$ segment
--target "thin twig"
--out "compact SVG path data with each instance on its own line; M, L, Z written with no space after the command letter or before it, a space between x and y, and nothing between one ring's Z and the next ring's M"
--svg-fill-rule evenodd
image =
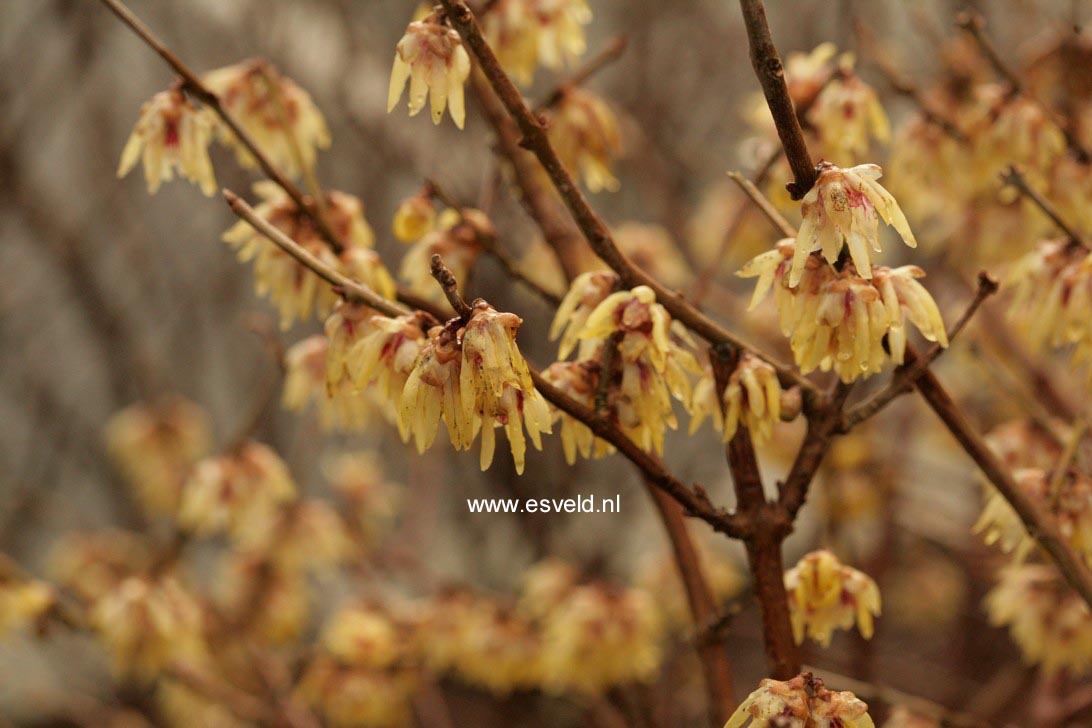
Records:
M440 286L446 298L451 305L457 316L464 321L468 320L473 313L473 309L463 298L458 289L458 281L453 273L443 262L441 255L433 254L430 261L430 272Z
M1034 203L1038 209L1046 215L1069 239L1072 243L1088 249L1089 245L1075 228L1067 223L1052 204L1029 184L1021 169L1014 165L1010 165L1001 175L1001 179L1004 184L1011 186Z
M759 190L755 184L738 172L728 172L728 177L734 181L740 188L761 211L771 223L784 237L796 237L797 231Z
M149 46L181 76L185 90L213 110L258 163L264 173L286 192L297 206L311 217L320 233L335 253L340 254L344 249L344 243L327 225L312 202L307 199L299 188L278 169L250 136L224 108L219 97L207 87L197 74L175 54L141 21L119 0L101 0L114 14Z
M916 380L946 349L938 344L933 344L924 354L920 355L912 366L904 365L896 369L888 386L846 412L842 420L840 430L846 432L876 414L898 397L911 391ZM983 270L978 277L978 287L974 297L960 317L947 333L949 345L964 328L985 301L998 290L998 282Z
M582 85L598 72L622 56L628 44L628 40L624 34L618 34L607 41L601 50L568 77L560 82L552 91L545 96L544 100L534 107L534 114L539 114L557 105L564 97L568 90Z

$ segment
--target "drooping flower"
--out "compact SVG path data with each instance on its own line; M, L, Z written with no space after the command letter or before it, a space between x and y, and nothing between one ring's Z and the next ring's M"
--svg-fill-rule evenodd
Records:
M166 576L153 579L130 577L121 582L116 589L104 595L93 605L90 617L93 626L112 655L115 671L122 675L150 680L173 659L197 659L206 653L203 631L204 614L199 603L174 577Z
M478 301L465 324L454 318L446 326L434 327L405 385L401 402L401 426L413 436L420 452L430 446L435 437L441 416L446 424L451 441L456 449L468 449L480 430L482 438L481 466L484 471L491 464L495 445L494 427L503 427L507 433L517 473L522 473L525 454L524 427L536 449L541 449L541 433L551 432L551 416L546 402L533 386L529 370L515 343L515 333L522 320L513 314L498 312L483 301Z
M880 251L878 224L879 217L894 228L909 247L916 247L917 243L906 219L894 198L876 181L883 173L878 165L866 164L844 169L823 161L816 183L801 202L802 221L789 280L789 287L796 287L799 283L810 253L818 250L830 264L837 262L845 245L860 275L865 278L872 278L869 249Z
M174 514L183 483L194 463L207 454L211 445L210 425L204 412L196 405L179 397L165 397L153 403L136 403L116 413L107 424L105 435L108 451L147 512L158 515Z
M221 608L228 617L246 629L248 635L274 645L289 645L299 639L308 626L311 616L311 607L306 573L300 569L288 568L278 559L272 558L258 550L250 549L229 552L221 565L217 581L220 592ZM301 550L306 554L308 545L304 545ZM301 548L298 541L294 546Z
M225 454L202 461L197 465L184 489L179 514L179 522L183 527L200 534L208 534L228 531L242 539L255 532L267 532L279 506L295 497L296 488L286 465L276 453L266 445L248 440Z
M424 18L410 23L398 44L392 70L388 99L388 112L394 110L409 80L409 112L412 117L421 111L428 97L433 123L439 124L445 109L449 109L452 119L461 130L465 122L464 87L470 72L470 59L458 33L444 24L435 12Z
M482 687L497 695L504 696L515 690L525 690L540 687L543 679L542 670L543 637L539 625L527 620L508 605L482 599L477 601L460 615L457 647L452 665L454 674L466 683Z
M345 354L344 368L352 387L368 392L372 400L380 406L391 421L399 424L401 437L405 442L409 437L397 414L405 384L426 342L419 313L393 318L375 316L369 321L367 329Z
M838 73L819 90L807 114L808 120L816 131L825 157L846 163L858 160L866 154L873 139L881 143L889 143L891 134L889 121L875 90L855 73L847 56L843 56Z
M418 194L401 201L394 215L392 226L395 237L403 243L410 243L415 242L434 229L437 214L430 195Z
M56 590L46 583L31 579L24 579L0 572L0 641L11 632L28 628L44 616L57 600Z
M209 72L203 78L204 84L218 96L223 107L278 169L294 178L314 166L317 150L329 148L330 136L325 120L308 93L264 59L252 59ZM240 164L246 167L254 167L258 163L229 128L221 124L218 128L220 141L234 150Z
M724 728L741 728L745 725L756 728L874 728L874 722L867 712L868 706L849 691L837 692L828 690L821 680L806 672L788 681L762 680L759 687L744 700L730 718Z
M369 249L375 237L364 218L361 202L351 195L335 191L326 191L323 212L328 225L346 245L340 256L335 254L321 236L312 219L303 211L277 186L270 182L259 182L253 188L262 199L255 207L256 213L321 261L386 298L393 298L395 289L393 280L377 255ZM306 320L314 314L327 315L339 298L329 286L291 256L269 241L243 219L223 233L222 239L235 248L241 261L254 261L255 291L261 296L267 296L279 308L281 328L286 328L297 320Z
M341 455L323 465L323 470L332 490L338 494L343 502L348 516L347 521L352 529L355 543L366 551L374 548L391 526L398 512L401 494L397 484L389 481L385 476L378 453L370 452L355 452Z
M401 263L399 277L413 293L435 302L444 304L443 292L436 284L430 272L430 262L433 255L440 255L461 286L465 282L474 263L482 251L481 236L492 234L492 224L481 211L463 208L462 215L452 210L446 210L438 217L435 227L410 246Z
M116 589L123 580L131 575L146 572L151 563L153 549L146 539L132 532L117 530L102 530L88 533L74 533L63 538L52 551L50 559L50 570L58 584L70 589L81 598L91 602Z
M1072 468L1060 475L1056 490L1052 491L1055 475L1052 471L1038 468L1024 468L1013 471L1013 478L1019 488L1053 518L1062 534L1077 553L1092 564L1092 478ZM1011 553L1016 562L1022 562L1036 546L1036 540L1028 532L1014 509L994 488L988 487L985 506L974 530L983 534L984 541L991 546L995 544L1005 553Z
M599 364L592 361L576 361L574 362L555 362L542 372L543 378L583 405L594 409L599 377ZM571 465L575 463L578 454L584 458L600 458L615 451L613 446L596 436L586 424L555 407L554 412L561 424L560 436L566 462Z
M776 370L769 364L748 351L744 351L740 356L738 364L729 376L728 383L719 399L716 395L716 386L712 371L707 369L695 387L690 432L695 432L706 416L711 416L715 429L722 430L724 442L728 442L734 437L741 423L748 430L756 443L762 443L768 440L772 434L773 425L780 420L782 393ZM698 404L699 394L704 401Z
M663 628L650 595L642 590L603 584L589 584L576 587L544 618L542 658L544 683L547 690L558 692L573 692L598 695L613 685L651 680L659 668L662 657L661 641Z
M627 291L620 291L607 296L588 316L578 338L591 342L605 342L586 351L586 359L601 361L603 348L613 339L618 349L612 371L598 373L611 379L607 386L608 404L613 417L626 434L644 449L661 452L666 427L675 428L678 424L671 405L671 398L675 397L687 407L691 405L692 388L689 376L702 371L693 353L681 344L692 345L689 334L682 326L675 324L649 287L639 286Z
M558 103L548 111L548 133L555 150L565 167L574 174L580 174L591 192L616 191L620 183L611 171L611 164L622 152L622 138L617 117L606 101L583 89L573 88L565 91Z
M371 391L358 391L349 380L340 380L331 387L327 382L328 341L324 335L316 335L306 338L291 346L285 353L285 375L282 402L286 410L301 412L314 402L320 426L325 430L350 431L364 430L373 423L376 414L384 411L377 403Z
M1040 665L1045 674L1054 675L1064 669L1077 675L1087 673L1092 667L1092 615L1086 602L1068 586L1056 569L1051 566L1036 564L1011 565L1001 571L998 584L985 596L985 605L991 624L1008 627L1013 640L1023 653L1027 662Z
M829 646L834 629L849 629L855 621L862 636L869 640L873 633L873 619L881 613L880 594L876 583L864 573L843 564L829 550L821 549L806 555L791 569L785 573L785 585L789 595L789 605L795 640L799 644L809 635L822 646Z
M618 283L618 277L614 272L597 270L583 273L574 278L568 291L560 303L550 328L549 339L554 340L561 336L559 347L558 358L562 360L567 359L579 342L581 333L590 315L603 300L614 291Z
M343 609L333 615L322 630L321 641L324 649L344 664L367 668L380 669L387 668L404 658L406 639L399 625L383 611L377 608L365 606L355 606Z
M198 108L186 98L180 87L175 87L155 95L142 106L139 118L123 150L118 170L118 177L123 177L142 159L149 194L156 194L163 181L171 181L176 169L181 176L197 185L206 196L212 196L217 187L208 151L215 125L214 119L206 109Z
M540 64L551 70L558 70L565 64L570 64L585 52L586 44L583 26L591 21L591 12L584 0L499 0L483 18L483 30L502 65L520 84L529 85L533 80L535 72Z
M940 312L929 293L916 279L925 274L915 265L896 268L876 267L871 280L859 276L853 264L847 261L839 272L817 255L807 256L797 287L788 287L785 276L789 258L794 257L795 245L791 239L784 239L774 250L761 254L747 263L736 275L758 278L751 304L753 309L773 287L782 331L789 339L796 363L806 373L815 369L834 370L846 382L881 371L888 359L899 365L904 361L908 318L926 339L947 347L948 339Z
M1016 164L1024 168L1026 175L1037 185L1042 184L1055 164L1065 154L1066 142L1064 134L1039 103L1024 94L1011 95L1004 84L984 84L976 87L976 117L966 125L974 131L973 161L976 172L984 185L993 182L1000 171L1008 165Z

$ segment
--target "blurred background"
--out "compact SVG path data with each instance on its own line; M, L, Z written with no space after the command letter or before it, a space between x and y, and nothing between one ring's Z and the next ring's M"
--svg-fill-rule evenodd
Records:
M516 591L529 565L547 556L561 557L595 578L645 584L665 557L666 542L640 478L620 456L566 467L555 436L517 478L504 447L491 471L479 473L475 454L457 454L443 441L419 458L387 427L349 435L324 432L312 414L286 413L268 394L280 377L268 346L270 336L286 346L322 329L320 320L279 331L272 308L254 295L250 271L219 238L234 221L226 206L187 184L171 184L149 197L139 173L117 180L117 161L142 103L173 80L170 69L98 3L81 0L22 1L0 4L0 335L0 548L29 572L48 575L51 556L64 535L113 527L139 531L149 524L105 450L103 428L116 411L164 392L178 393L208 411L216 443L224 443L265 406L254 436L282 455L303 494L327 495L322 465L338 452L379 452L387 479L398 484L399 518L380 551L388 567L380 577L330 579L313 606L315 623L350 595L424 591L455 583L502 594ZM898 703L888 688L954 709L967 724L1025 724L1021 698L1035 679L1001 630L989 626L980 605L995 559L971 532L982 494L974 469L918 401L906 397L835 450L786 550L786 564L821 544L876 578L886 601L874 640L839 633L830 649L807 648L806 662L884 690L878 704ZM489 128L471 102L465 131L384 109L393 50L415 8L404 0L178 0L132 0L130 7L196 70L205 71L252 57L265 57L305 88L325 115L334 140L317 165L323 185L357 194L377 235L376 248L393 271L406 248L390 234L393 211L429 177L461 203L476 206L491 194L490 215L504 244L534 266L538 234L505 184L490 194L497 171ZM715 263L707 306L735 329L785 348L763 325L741 317L750 285L730 275L760 248L732 246L722 258L706 240L724 229L738 199L724 172L752 169L757 157L749 115L756 89L737 3L726 0L590 0L589 55L618 33L629 41L624 54L587 83L620 114L626 151L614 168L621 190L592 195L595 207L611 225L659 225L682 250L678 286L688 290ZM853 29L854 20L867 27L906 76L929 85L963 3L886 0L769 2L770 27L783 55L809 51L825 40L857 53L859 74L878 88L894 127L914 109L876 74ZM0 644L0 713L12 725L89 724L76 706L117 701L106 660L87 638L54 630L46 641L25 635ZM741 574L725 638L740 698L764 671L758 613L746 590L742 548L693 528L714 559ZM579 714L539 696L493 699L470 685L443 685L452 725L578 725ZM1068 28L1082 4L1062 1L999 0L977 3L998 46L1016 59L1039 39ZM986 430L1014 415L1020 405L974 353L978 326L938 367ZM545 337L551 311L484 256L475 268L471 291L525 318L519 341L528 359L545 366L556 353ZM717 503L734 501L719 439L708 427L692 437L670 432L665 460L681 481L704 483ZM700 725L701 697L685 638L670 651L679 665L639 698L659 706L645 725ZM621 514L468 514L467 497L551 497L591 493L620 496ZM915 254L949 322L963 308L972 271ZM784 472L803 428L788 424L762 453L768 485ZM244 193L255 179L220 149L212 151L219 184ZM542 72L527 96L540 99L558 79ZM910 251L891 249L884 260L910 259Z

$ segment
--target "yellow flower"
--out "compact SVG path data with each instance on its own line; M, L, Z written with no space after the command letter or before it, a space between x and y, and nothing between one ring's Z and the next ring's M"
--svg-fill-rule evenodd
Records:
M114 590L126 576L146 571L150 564L153 549L146 539L134 533L117 530L104 530L88 533L75 533L64 537L51 553L50 570L59 584L71 589L84 600L93 601Z
M549 338L554 341L561 335L558 356L561 360L567 359L579 342L580 334L593 310L609 295L613 292L618 282L618 276L612 272L597 270L583 273L574 278L568 291L558 307L549 332Z
M548 111L548 133L555 150L565 167L575 175L581 174L590 192L598 192L602 190L615 191L621 186L610 170L612 162L622 153L622 139L617 116L604 100L583 89L573 88L565 91L562 97L554 107Z
M852 61L843 56L840 72L821 89L806 116L817 132L824 157L846 163L858 160L868 152L872 138L881 143L889 143L891 134L889 122L875 90L861 79L852 69Z
M447 210L439 216L435 228L411 245L402 260L398 275L412 292L436 303L445 304L444 296L431 274L430 262L433 255L439 254L460 284L466 281L471 268L482 250L478 235L487 233L491 225L484 213L467 209L462 217L454 211Z
M108 452L149 514L168 515L175 512L183 483L194 463L207 454L211 444L210 428L206 415L198 406L179 397L171 396L150 404L140 403L132 405L115 414L106 425L105 436Z
M295 498L296 489L286 465L274 451L265 445L248 440L231 452L199 462L184 489L179 514L179 522L185 528L199 534L207 534L229 531L235 536L244 539L251 533L267 531L279 505Z
M595 584L576 587L543 619L543 678L546 689L555 692L573 692L599 695L611 687L630 682L648 682L656 676L662 657L662 626L650 595L641 590Z
M389 667L404 658L405 637L397 625L387 614L376 608L363 606L343 609L334 615L323 629L321 640L325 650L343 664L366 668L381 669Z
M672 551L668 549L662 549L644 558L638 571L640 584L654 599L665 624L682 633L696 628L686 590ZM720 548L721 544L698 529L690 528L689 533L697 554L702 573L711 593L716 610L728 610L730 602L742 593L748 582L748 578L737 563Z
M828 690L820 679L813 677L811 673L804 673L792 679L784 682L769 679L762 680L759 687L744 700L730 718L724 728L741 728L745 725L755 728L809 728L813 726L824 728L874 728L874 722L868 714L868 706L849 692L835 692Z
M542 372L543 377L552 384L586 407L595 408L595 395L598 385L598 365L591 361L577 361L575 362L556 362ZM613 446L598 437L581 421L558 409L553 408L555 417L561 421L561 430L560 435L566 462L571 465L575 463L577 455L586 458L600 458L615 451Z
M1069 544L1090 563L1092 563L1092 478L1070 468L1062 475L1056 492L1050 492L1054 472L1037 468L1025 468L1013 471L1013 478L1020 489L1043 509L1052 515ZM1004 553L1012 553L1016 562L1022 562L1036 546L1036 540L1028 533L1019 517L1006 500L993 487L988 487L983 513L973 529L983 534L984 541L989 545L997 544Z
M835 629L849 629L855 621L862 636L869 640L873 634L873 618L881 613L880 594L876 583L864 573L844 565L829 550L821 549L806 555L791 569L785 573L785 585L789 595L789 604L795 640L799 645L808 634L823 647L828 647Z
M446 423L451 441L456 449L469 449L479 429L482 437L480 465L484 471L492 462L495 444L494 427L505 427L517 472L522 474L525 458L524 427L536 449L541 449L541 433L551 432L551 416L546 402L533 386L529 370L515 342L515 333L522 320L513 314L499 312L480 300L465 325L454 319L445 326L434 328L406 383L402 396L401 427L413 435L419 451L426 449L434 440L440 418Z
M216 190L216 183L208 151L214 127L214 120L207 110L197 108L186 98L180 88L174 88L157 94L142 106L139 118L123 150L118 170L118 177L123 177L142 159L149 193L155 194L163 181L170 181L176 169L181 176L197 185L206 196L211 196Z
M991 625L1008 627L1012 638L1023 653L1027 662L1040 665L1045 674L1054 675L1064 669L1078 675L1087 673L1092 667L1092 614L1084 600L1069 587L1052 566L1023 564L1006 567L1001 571L998 584L985 596L985 605Z
M819 250L830 264L837 262L845 245L860 275L866 279L872 276L869 249L880 251L877 215L894 228L909 247L916 247L917 243L906 219L894 198L876 181L883 173L878 165L868 164L844 169L822 162L818 179L801 203L802 221L797 238L797 243L788 285L795 288L799 283L810 253Z
M926 339L947 347L948 339L940 312L929 293L916 279L925 273L914 265L897 268L876 267L871 280L860 277L852 263L847 262L839 273L817 255L807 255L798 285L791 289L785 281L786 261L794 255L794 242L786 238L773 250L758 256L746 264L736 275L758 278L750 307L755 308L772 286L774 290L783 334L789 337L795 361L805 374L819 367L824 371L833 369L846 382L881 371L888 359L898 364L903 363L906 343L906 318L915 325Z
M222 592L223 608L234 622L246 629L248 635L257 637L273 645L290 645L301 637L311 618L311 607L306 573L298 569L284 568L282 564L272 560L262 553L248 550L240 552L230 552L222 563L217 584Z
M480 686L497 695L506 695L515 690L525 690L541 686L542 680L542 636L536 626L508 607L481 600L474 609L466 610L462 616L459 644L453 666L456 675L467 683Z
M43 582L11 578L6 575L0 575L0 641L9 633L27 628L44 615L56 603L57 595L51 586Z
M299 695L310 705L334 728L400 728L412 723L411 700L420 682L418 676L407 670L372 670L345 665L327 655L320 655L311 661L300 682Z
M368 452L343 454L324 464L323 471L332 490L340 496L353 523L357 545L367 550L376 546L393 522L398 512L401 495L398 485L386 479L378 453Z
M347 378L330 387L327 383L327 366L328 342L324 335L315 335L302 340L291 346L285 353L285 376L282 403L286 410L298 412L303 411L311 402L315 404L320 425L324 430L343 431L359 431L371 426L378 412L391 415L378 407L371 391L358 391Z
M347 246L340 256L335 255L319 234L312 221L280 188L269 182L260 182L253 187L262 200L255 208L257 214L325 263L387 298L394 298L395 284L377 255L367 249L374 243L374 234L364 218L361 202L351 195L334 191L327 192L323 212L329 225ZM241 262L254 261L255 291L261 296L267 296L279 308L281 328L288 328L295 320L306 320L314 314L327 315L339 298L337 294L322 280L258 232L246 220L240 220L223 234L222 239L236 249Z
M402 440L407 442L409 434L397 414L403 391L417 359L426 343L426 337L421 327L421 319L418 313L394 318L375 316L368 322L367 328L344 355L344 366L350 385L357 390L363 389L384 413L390 421L398 424Z
M570 64L585 52L586 44L583 26L591 21L591 12L584 0L499 0L483 18L483 29L490 44L505 70L523 85L530 85L539 64L556 71L566 64Z
M392 226L395 237L403 243L411 243L418 240L433 229L436 221L436 211L429 195L419 194L404 200L399 204L394 217Z
M173 659L198 659L206 654L203 636L203 613L200 605L175 578L167 576L154 580L132 577L125 579L112 591L104 595L93 605L90 617L93 626L112 655L115 669L121 675L150 680Z
M780 421L782 394L776 371L773 367L750 352L746 351L741 354L739 362L729 377L728 383L722 395L724 416L720 416L721 406L715 395L715 380L711 370L707 370L702 379L695 388L694 405L690 430L692 435L706 415L712 414L715 429L723 430L723 438L726 443L733 438L741 424L748 429L756 443L762 443L768 440L772 434L773 424ZM707 404L697 405L698 394L711 400Z
M974 164L982 184L987 185L994 182L998 173L1005 167L1014 164L1021 166L1034 185L1041 186L1053 167L1066 152L1066 141L1063 133L1038 102L1023 94L1011 95L1006 86L998 84L985 84L976 88L977 117L967 125L978 134L971 134L976 143L973 148Z
M461 130L465 122L464 87L470 72L470 59L457 32L443 24L434 12L421 20L410 23L403 38L398 43L391 76L388 100L388 112L392 111L401 97L408 79L410 84L409 99L409 114L414 117L423 107L428 96L433 123L439 124L445 108L449 108L452 119Z
M264 59L252 59L206 73L202 81L219 97L223 107L278 169L293 177L314 166L317 150L329 148L330 136L325 120L307 92ZM220 141L235 151L239 164L253 168L257 163L253 156L225 125L218 127Z

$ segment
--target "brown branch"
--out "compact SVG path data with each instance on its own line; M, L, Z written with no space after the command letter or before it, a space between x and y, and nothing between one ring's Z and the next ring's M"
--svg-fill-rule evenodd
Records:
M458 317L464 321L468 320L473 313L473 309L463 298L458 290L458 282L452 271L444 265L440 254L432 254L430 262L430 272L440 286L446 298Z
M1014 165L1010 165L1001 175L1001 179L1004 184L1011 186L1024 196L1033 202L1069 239L1071 243L1089 249L1089 246L1078 231L1066 222L1051 203L1030 185L1020 169Z
M729 172L728 177L733 180L747 196L760 210L776 229L785 237L796 237L797 231L761 192L755 184L738 172Z
M799 200L811 189L817 178L815 167L807 147L796 111L786 85L782 63L769 29L763 0L739 0L747 33L752 64L775 122L776 128L794 177L787 187L794 200Z
M846 432L876 414L898 397L912 391L914 383L925 371L946 349L938 344L934 344L911 365L905 363L896 369L888 386L845 413L839 430ZM999 283L985 271L980 271L978 278L978 287L974 297L958 320L948 331L949 346L964 328L988 297L997 292Z
M809 419L805 438L786 477L778 486L778 503L790 520L794 520L799 511L805 503L811 482L825 457L832 439L838 432L841 417L842 407L851 390L852 385L838 381L818 416Z
M1081 557L1069 545L1054 519L1034 500L1018 486L1006 468L976 431L933 373L927 369L914 383L918 391L987 478L1017 513L1028 532L1050 555L1056 565L1069 583L1088 604L1092 606L1092 573ZM911 366L916 358L914 352L908 348L907 359Z
M251 137L225 109L218 96L207 87L197 74L176 55L141 21L119 0L100 0L108 8L181 76L184 88L204 104L211 108L255 159L266 176L280 186L299 208L311 217L320 233L334 252L340 254L344 249L345 245L326 223L313 201L307 199L301 190L274 165Z
M628 44L627 38L623 33L610 38L602 49L568 77L560 82L534 109L533 113L537 115L557 105L564 97L568 90L582 85L598 72L622 56Z
M796 372L749 345L686 301L680 293L669 290L633 263L619 250L607 226L594 211L551 145L544 126L528 107L519 91L508 77L485 39L473 14L463 0L442 0L447 17L478 61L479 67L497 96L516 124L522 136L520 146L534 153L593 250L609 267L616 271L625 287L648 286L655 292L657 299L672 316L699 336L715 344L729 344L737 348L748 348L777 369L779 378L788 385L797 385L809 392L815 392L815 386Z

